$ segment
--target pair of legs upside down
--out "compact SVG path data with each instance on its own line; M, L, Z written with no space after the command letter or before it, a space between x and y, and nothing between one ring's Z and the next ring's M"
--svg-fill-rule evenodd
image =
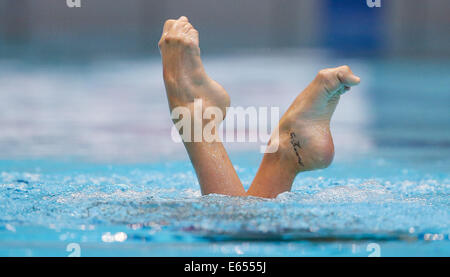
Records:
M360 78L354 75L348 66L339 67L321 70L310 84L296 98L282 117L279 123L277 137L272 137L268 144L278 143L278 150L273 153L265 153L262 162L248 191L245 190L227 154L222 142L218 141L209 142L205 141L193 142L188 140L183 142L196 172L203 195L213 193L234 196L252 196L272 198L283 192L290 190L295 177L300 172L327 167L332 161L334 154L334 147L330 129L330 121L341 95L360 82ZM205 71L200 56L199 40L198 31L191 25L186 17L183 16L176 20L167 20L164 25L163 33L159 43L162 58L164 79L169 105L171 111L177 107L183 107L193 111L195 99L201 99L204 107L218 107L225 113L230 104L229 96L222 86L208 76Z

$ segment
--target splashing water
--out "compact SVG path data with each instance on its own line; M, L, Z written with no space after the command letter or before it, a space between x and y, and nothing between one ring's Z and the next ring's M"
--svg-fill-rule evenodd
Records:
M42 244L77 242L90 245L92 255L96 255L103 244L123 243L119 246L139 244L158 245L162 244L205 243L210 246L218 243L224 246L235 243L258 243L278 245L282 243L315 243L357 241L385 241L408 244L432 240L448 243L450 206L449 198L450 188L450 177L444 174L422 176L415 171L396 178L339 178L339 172L346 169L338 164L325 171L306 173L296 179L293 191L281 194L275 199L245 198L216 195L201 196L194 172L188 162L176 162L160 164L127 166L82 165L75 171L67 171L60 167L78 168L73 164L57 165L61 168L55 171L53 162L21 162L22 167L39 165L39 170L19 172L5 171L1 173L0 182L0 254L16 253L5 246L28 242ZM241 179L250 181L255 170L239 164ZM191 254L211 254L211 249L196 249ZM377 172L388 171L391 166L378 166ZM146 255L159 255L134 245ZM176 246L166 255L177 255ZM228 253L219 246L221 254ZM259 247L247 246L254 251ZM293 254L286 250L282 255ZM59 254L65 255L60 248ZM367 168L374 167L367 163Z

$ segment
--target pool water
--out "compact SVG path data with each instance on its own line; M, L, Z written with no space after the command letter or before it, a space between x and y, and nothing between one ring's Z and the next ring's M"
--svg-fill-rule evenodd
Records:
M336 146L336 159L328 169L298 174L291 191L279 195L276 199L242 198L217 195L201 196L197 179L183 147L170 139L170 121L161 78L159 60L121 61L79 65L32 65L14 62L0 62L0 120L3 131L0 135L0 256L446 256L450 255L450 120L449 113L450 93L450 63L423 61L389 61L355 60L346 61L362 79L362 85L344 96L336 112L332 127ZM320 68L338 65L343 62L319 53L291 53L287 55L243 55L231 57L211 57L206 60L207 71L229 91L233 105L279 106L282 112ZM227 143L226 147L244 186L248 188L260 162L259 144Z

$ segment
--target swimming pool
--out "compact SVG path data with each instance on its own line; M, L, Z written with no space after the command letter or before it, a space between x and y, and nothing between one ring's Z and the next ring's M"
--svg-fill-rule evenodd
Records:
M450 252L450 171L449 62L411 61L338 60L321 53L291 53L287 55L249 54L231 57L210 57L205 60L207 69L230 93L233 105L279 106L282 112L320 68L348 63L364 82L341 101L332 125L336 147L335 161L329 169L299 174L291 192L281 194L276 199L236 198L217 195L201 196L196 178L182 145L173 143L170 138L170 122L161 76L159 60L106 62L86 65L33 65L0 61L0 117L3 131L0 135L0 256L362 256L448 256ZM238 173L247 188L260 162L259 145L234 143L225 144Z

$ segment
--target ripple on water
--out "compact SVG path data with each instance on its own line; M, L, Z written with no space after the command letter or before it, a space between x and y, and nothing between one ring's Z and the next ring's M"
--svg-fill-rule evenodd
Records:
M81 226L126 226L135 232L134 238L150 237L154 238L167 232L189 235L199 239L220 240L262 239L267 240L326 239L415 239L421 234L432 232L446 234L450 233L449 220L449 179L445 177L409 178L405 177L384 179L342 179L318 177L309 177L296 180L294 191L281 194L275 199L230 197L219 195L201 196L195 176L190 169L173 173L160 170L132 170L113 174L102 172L55 174L34 174L27 172L2 172L0 179L0 222L6 230L20 226L41 226L45 228L77 229Z

